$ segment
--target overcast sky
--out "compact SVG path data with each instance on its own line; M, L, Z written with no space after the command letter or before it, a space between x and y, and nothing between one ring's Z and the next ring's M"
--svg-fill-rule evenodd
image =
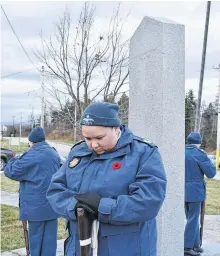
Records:
M22 112L23 121L27 121L30 114L33 110L35 115L39 115L41 109L39 96L40 96L41 87L40 83L41 79L39 73L34 69L32 64L25 54L9 25L1 9L1 78L9 74L31 69L30 71L1 79L1 122L12 122L15 115L15 122L19 122ZM204 29L206 6L206 2L121 2L120 15L123 19L130 12L129 16L124 27L123 34L125 38L130 38L142 20L144 16L159 17L163 17L185 25L186 37L186 79L185 86L186 93L191 87L195 92L196 97L198 90L200 71ZM40 40L39 36L41 29L45 37L49 37L53 32L56 24L67 6L71 12L73 25L75 24L82 8L83 2L39 2L1 2L4 9L14 29L32 61L36 66L41 67L34 56L33 51L39 44ZM211 68L220 64L220 35L219 31L220 17L220 2L212 2L206 60L206 66L204 78L203 99L207 104L214 101L217 93L218 85L218 72ZM119 2L94 2L96 9L95 13L97 24L105 24L110 18L112 13L116 8Z

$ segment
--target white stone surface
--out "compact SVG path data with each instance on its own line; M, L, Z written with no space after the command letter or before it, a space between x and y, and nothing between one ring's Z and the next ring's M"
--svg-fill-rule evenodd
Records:
M183 255L184 242L183 244L184 226L184 149L185 117L185 91L184 84L185 78L184 65L185 59L184 52L185 47L184 44L185 38L184 26L176 23L168 22L147 17L145 17L135 32L131 40L130 49L130 61L129 66L130 84L129 95L130 99L129 114L129 126L136 135L141 136L153 142L159 147L165 167L168 181L166 199L158 218L158 252L157 256Z

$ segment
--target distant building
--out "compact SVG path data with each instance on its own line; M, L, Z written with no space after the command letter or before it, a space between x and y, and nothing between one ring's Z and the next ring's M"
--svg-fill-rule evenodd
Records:
M1 139L5 136L7 136L7 132L8 130L6 126L5 125L1 125L0 128L0 133Z

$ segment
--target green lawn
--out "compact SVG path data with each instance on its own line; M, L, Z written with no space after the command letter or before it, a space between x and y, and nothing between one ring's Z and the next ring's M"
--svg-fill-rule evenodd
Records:
M206 179L207 185L207 194L206 205L206 209L205 213L207 214L214 215L219 215L220 213L220 180L208 179Z
M10 206L5 205L1 205L1 251L7 251L20 248L24 248L25 247L25 243L24 238L22 225L21 221L18 220L19 216L18 212L18 208ZM58 235L58 239L63 239L66 237L65 224L65 220L61 218L59 220Z
M2 174L1 175L1 191L14 192L18 192L19 188L19 182L11 180L4 176L6 175Z

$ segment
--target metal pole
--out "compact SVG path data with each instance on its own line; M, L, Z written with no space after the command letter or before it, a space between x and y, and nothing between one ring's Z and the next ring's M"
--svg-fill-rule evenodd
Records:
M217 139L216 156L216 169L220 168L219 167L220 159L220 63L218 68L214 68L213 66L213 69L215 69L219 71L219 77L218 94L218 98L217 109L218 113L217 122Z
M45 92L44 85L44 66L42 66L42 75L41 73L42 79L42 94L41 109L41 126L44 130L44 112L45 108L44 103Z
M204 35L203 48L202 59L200 75L199 90L198 95L198 99L196 111L195 129L195 131L197 131L199 132L200 115L201 115L200 111L202 95L202 91L203 83L204 73L205 61L206 55L207 41L208 35L209 19L210 13L211 1L208 1L207 4L206 18L205 27Z

